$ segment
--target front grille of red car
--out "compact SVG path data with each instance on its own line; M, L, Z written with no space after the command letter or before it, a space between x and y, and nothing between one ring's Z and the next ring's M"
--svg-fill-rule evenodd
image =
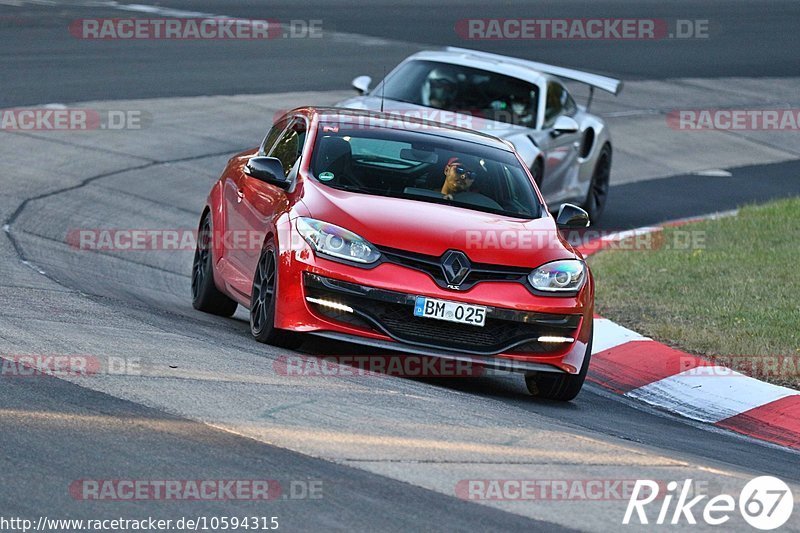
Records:
M449 288L442 267L442 260L444 256L434 256L385 247L378 247L385 261L424 272L429 275L441 288ZM484 263L471 263L469 273L459 286L459 290L465 290L483 281L497 281L521 283L527 287L526 279L531 270L530 268L511 267Z
M398 341L440 349L446 349L468 353L488 355L511 351L518 353L524 345L524 353L549 353L562 349L564 345L539 343L537 339L544 335L552 335L576 337L582 315L558 315L526 312L490 307L483 327L412 316L415 296L338 281L307 273L304 278L306 295L314 298L330 300L351 307L352 313L314 304L315 311L331 319L360 327L366 327L385 334Z

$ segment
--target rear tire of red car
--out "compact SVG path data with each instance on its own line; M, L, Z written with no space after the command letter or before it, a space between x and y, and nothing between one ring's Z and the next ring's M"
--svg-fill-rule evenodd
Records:
M560 401L571 401L576 397L582 388L587 374L591 356L592 342L590 338L586 351L581 369L578 374L570 374L546 372L534 372L526 373L525 379L528 390L535 397Z
M206 213L201 220L198 233L196 250L193 262L191 283L192 299L192 304L195 309L208 313L220 316L229 317L233 315L239 304L225 295L216 287L213 276L212 236L211 219L210 213Z
M279 329L274 326L275 310L277 299L276 289L278 272L276 254L273 242L268 242L261 253L254 277L250 308L250 319L251 333L258 342L265 343L280 347L292 349L299 347L302 343L302 337L295 332Z

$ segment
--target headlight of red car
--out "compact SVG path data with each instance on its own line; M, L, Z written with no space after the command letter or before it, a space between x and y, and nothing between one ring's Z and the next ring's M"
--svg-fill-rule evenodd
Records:
M340 259L365 264L372 264L379 260L381 255L369 242L356 234L338 226L329 223L306 217L299 217L296 221L296 226L299 233L308 243L316 253L326 255Z
M586 277L586 267L583 261L571 259L569 260L558 260L547 263L533 270L528 277L529 282L534 289L547 292L576 292L582 287Z

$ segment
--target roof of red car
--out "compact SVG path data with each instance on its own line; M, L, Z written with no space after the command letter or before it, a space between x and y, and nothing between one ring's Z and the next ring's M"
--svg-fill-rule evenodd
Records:
M310 106L293 110L286 114L297 113L302 113L308 116L316 115L320 122L341 122L354 123L353 118L362 118L366 117L376 121L369 124L373 127L383 127L393 129L403 129L403 124L424 125L427 132L496 147L510 152L514 148L506 141L491 135L448 124L419 118L411 116L399 116L395 114L355 109L331 107L316 107ZM409 128L415 131L419 128Z

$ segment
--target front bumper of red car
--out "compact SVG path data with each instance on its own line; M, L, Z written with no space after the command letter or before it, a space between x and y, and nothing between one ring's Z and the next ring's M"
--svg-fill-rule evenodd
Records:
M309 247L301 246L280 251L276 326L283 329L312 333L326 337L417 354L431 355L476 363L505 370L579 373L591 337L593 310L593 282L590 275L578 294L571 296L536 295L521 283L484 281L463 292L442 288L425 272L392 263L383 263L370 269L318 256ZM483 306L487 309L485 325L477 326L414 316L414 303L418 296Z

